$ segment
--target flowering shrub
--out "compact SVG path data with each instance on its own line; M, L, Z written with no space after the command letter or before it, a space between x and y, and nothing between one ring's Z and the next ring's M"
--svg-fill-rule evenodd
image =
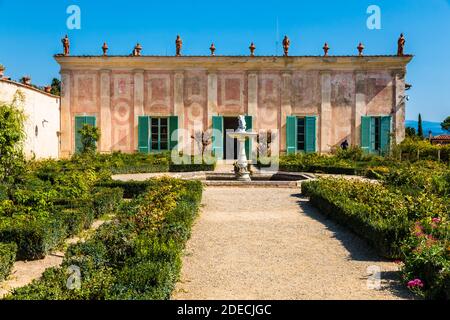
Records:
M448 216L444 217L428 217L414 224L411 228L411 235L405 241L402 250L404 257L404 265L402 269L402 275L404 280L409 288L416 293L426 298L439 299L450 299L450 225Z

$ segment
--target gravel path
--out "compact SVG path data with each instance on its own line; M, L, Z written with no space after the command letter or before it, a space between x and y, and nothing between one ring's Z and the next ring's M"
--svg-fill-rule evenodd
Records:
M343 228L324 218L299 195L297 189L207 187L204 193L202 212L193 229L193 235L186 248L181 278L174 293L174 299L263 299L405 299L413 297L398 284L398 266L391 262L382 260L357 237ZM369 269L372 265L381 271L381 288L377 290L368 288Z

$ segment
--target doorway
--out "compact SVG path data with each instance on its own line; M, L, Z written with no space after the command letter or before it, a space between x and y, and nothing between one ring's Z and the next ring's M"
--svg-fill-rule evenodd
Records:
M233 139L228 136L227 132L231 131L235 131L238 127L239 123L237 115L236 117L223 117L223 132L224 130L223 139L224 139L223 144L223 150L224 160L237 160L238 154L238 143L237 139Z

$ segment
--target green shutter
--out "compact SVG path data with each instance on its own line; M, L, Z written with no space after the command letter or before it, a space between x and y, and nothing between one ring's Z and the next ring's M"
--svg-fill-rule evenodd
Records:
M251 160L252 142L251 138L247 138L245 144L245 149L247 157L247 159ZM247 131L252 131L253 127L252 118L252 116L245 116L246 125Z
M312 153L316 152L316 116L308 116L306 117L305 118L305 152L308 153Z
M174 150L176 147L178 150L178 116L171 116L169 119L169 131L170 137L169 135L170 143L170 147L169 145L170 150Z
M149 148L149 131L150 117L148 116L139 116L138 121L138 151L142 153L149 153L150 149Z
M94 116L85 116L85 120L84 124L90 125L94 127L96 126L96 117Z
M212 148L213 156L214 156L219 160L223 159L223 117L221 116L213 116L212 119L212 127L213 131L212 140Z
M76 153L81 152L82 148L81 135L79 131L80 131L85 123L85 117L83 116L76 116L75 119L75 151Z
M381 118L380 131L380 145L381 153L384 155L388 153L390 149L390 142L391 136L390 138L391 132L391 116L382 116Z
M286 150L287 154L295 154L297 150L297 128L296 130L297 124L297 118L294 116L287 116L286 125Z
M362 116L361 123L361 148L362 148L364 152L369 153L372 151L372 126L373 128L372 121L372 117L368 116Z

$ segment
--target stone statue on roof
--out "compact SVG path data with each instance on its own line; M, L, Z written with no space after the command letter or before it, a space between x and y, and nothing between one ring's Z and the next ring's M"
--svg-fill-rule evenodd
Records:
M70 54L70 42L67 34L61 41L62 41L64 51L64 55L67 56Z
M181 38L178 34L177 36L176 41L176 56L181 56L181 51L183 43Z
M404 54L404 48L406 41L403 33L402 32L398 40L398 50L397 55L399 56L403 56Z
M286 35L283 40L283 46L284 52L284 56L288 56L288 53L290 45L290 41L288 37Z

